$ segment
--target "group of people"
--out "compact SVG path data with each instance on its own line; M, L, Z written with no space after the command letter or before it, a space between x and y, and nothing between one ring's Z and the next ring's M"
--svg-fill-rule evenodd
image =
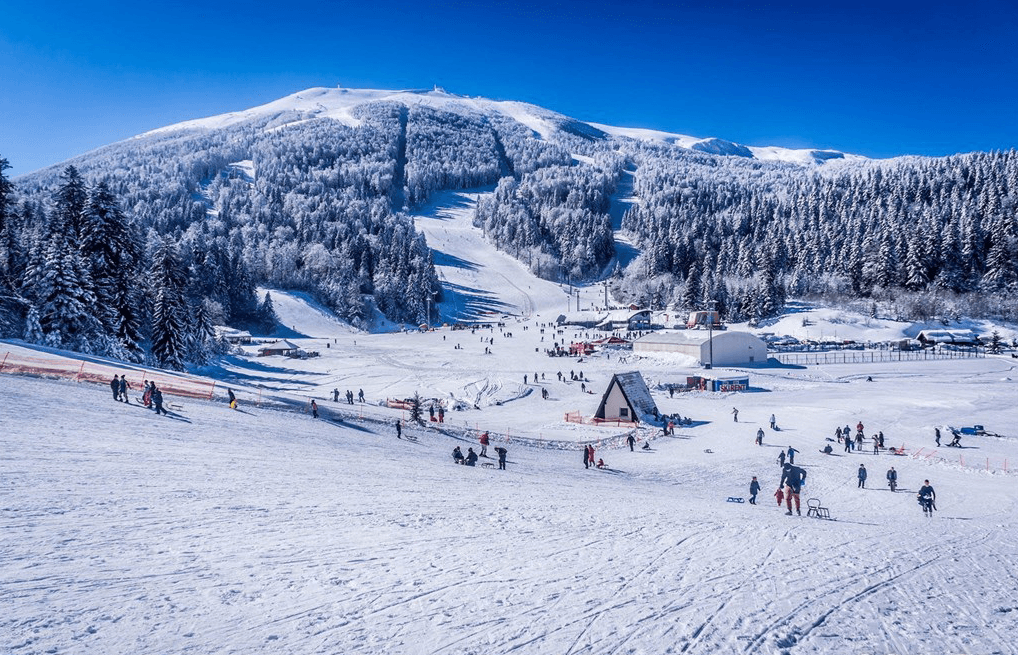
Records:
M354 405L354 393L350 390L345 391L345 397L349 405ZM362 388L358 390L357 398L359 402L364 403L365 401L365 396ZM340 391L335 387L332 393L334 402L339 402Z
M607 467L602 458L595 461L595 450L592 443L582 447L583 455L583 461L585 469L588 469L592 466L603 469ZM634 444L630 443L631 451Z
M468 447L468 451L466 455L463 454L459 446L455 446L452 455L455 463L470 466L475 466L479 456L475 452L472 447ZM507 449L501 446L496 446L494 449L498 457L498 467L501 471L506 469ZM483 449L481 456L486 456ZM487 439L487 433L484 433L484 438ZM486 449L487 443L482 445Z
M157 387L155 383L144 379L143 388L142 403L144 407L153 409L159 414L167 415L168 411L164 408L162 392ZM125 374L118 375L114 375L110 382L110 386L114 400L129 404L128 390L130 386L126 380Z
M856 433L853 438L849 426L840 427L836 427L835 432L836 442L844 444L844 451L850 453L856 450L861 452L864 447L865 440L864 425L860 420L856 427ZM872 435L873 453L878 455L880 450L885 448L884 443L884 435L882 430Z

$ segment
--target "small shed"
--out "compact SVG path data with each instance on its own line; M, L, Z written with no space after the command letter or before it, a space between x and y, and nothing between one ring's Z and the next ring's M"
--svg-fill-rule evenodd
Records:
M692 356L702 365L706 365L712 361L714 366L740 366L767 362L767 350L766 343L758 337L748 332L731 330L712 333L700 331L655 332L633 342L633 352L651 353L658 352L678 353Z
M595 420L616 421L631 421L635 422L651 420L658 416L658 411L651 395L650 391L640 372L615 373L605 392L595 415Z
M225 340L229 343L235 345L246 345L252 343L252 335L247 331L231 328L227 326L215 326L214 329L217 336Z
M595 327L604 330L638 330L650 328L651 316L652 312L648 309L634 309L630 308L625 310L615 310L608 313Z
M301 351L299 347L291 342L285 339L263 347L258 350L258 356L270 356L279 355L293 357L299 356Z

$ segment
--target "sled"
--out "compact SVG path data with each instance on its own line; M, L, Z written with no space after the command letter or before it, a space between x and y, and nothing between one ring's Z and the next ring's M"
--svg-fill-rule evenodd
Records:
M480 465L481 468L485 468L494 469L496 465L492 462L482 462Z
M728 497L726 502L733 503L740 503L740 504L744 502L744 498L740 497L735 497L729 496L731 497Z
M709 449L704 449L704 451L702 452L709 454L713 454L713 453L712 449L707 448Z
M820 519L831 519L828 508L821 506L821 501L816 498L811 498L807 500L808 509L807 517L811 516Z

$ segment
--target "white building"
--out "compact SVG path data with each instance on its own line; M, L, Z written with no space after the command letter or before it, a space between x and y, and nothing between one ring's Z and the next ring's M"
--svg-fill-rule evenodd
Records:
M633 351L639 353L651 353L658 352L679 353L694 357L702 365L706 365L712 361L714 366L735 366L767 362L767 349L764 341L751 333L738 331L714 332L712 336L710 332L700 331L684 331L682 332L656 332L645 336L633 342Z

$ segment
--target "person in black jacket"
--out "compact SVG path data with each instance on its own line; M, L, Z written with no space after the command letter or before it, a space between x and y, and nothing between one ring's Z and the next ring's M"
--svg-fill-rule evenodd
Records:
M121 399L124 403L129 403L129 397L127 391L129 387L124 374L121 374L119 384L119 391Z
M110 383L110 387L115 401L120 401L120 386L118 377L115 375Z
M162 393L153 382L151 389L151 399L154 405L155 411L157 415L161 412L164 416L168 414L167 410L163 407L163 398Z
M932 517L932 513L936 508L935 502L936 496L934 489L930 484L929 480L924 480L924 485L919 490L917 496L919 503L923 510L924 516Z
M896 491L897 481L897 473L893 466L886 472L886 477L888 481L888 484L892 492Z
M760 490L760 485L757 480L756 476L753 476L750 486L750 494L749 503L755 505L757 495Z
M498 455L499 470L506 470L506 465L507 449L498 445L495 450Z
M631 452L635 452L634 451L635 438L633 434L629 434L627 437L627 442L630 448Z
M801 515L800 506L800 492L807 475L806 471L787 462L783 467L782 477L779 483L779 489L783 487L787 508L786 515L792 515L792 501L794 496L796 514Z
M467 454L465 459L464 464L468 466L474 466L478 458L477 454L473 451L472 447L470 447Z
M455 446L452 454L454 459L454 463L458 464L462 464L464 460L462 453L459 446Z

